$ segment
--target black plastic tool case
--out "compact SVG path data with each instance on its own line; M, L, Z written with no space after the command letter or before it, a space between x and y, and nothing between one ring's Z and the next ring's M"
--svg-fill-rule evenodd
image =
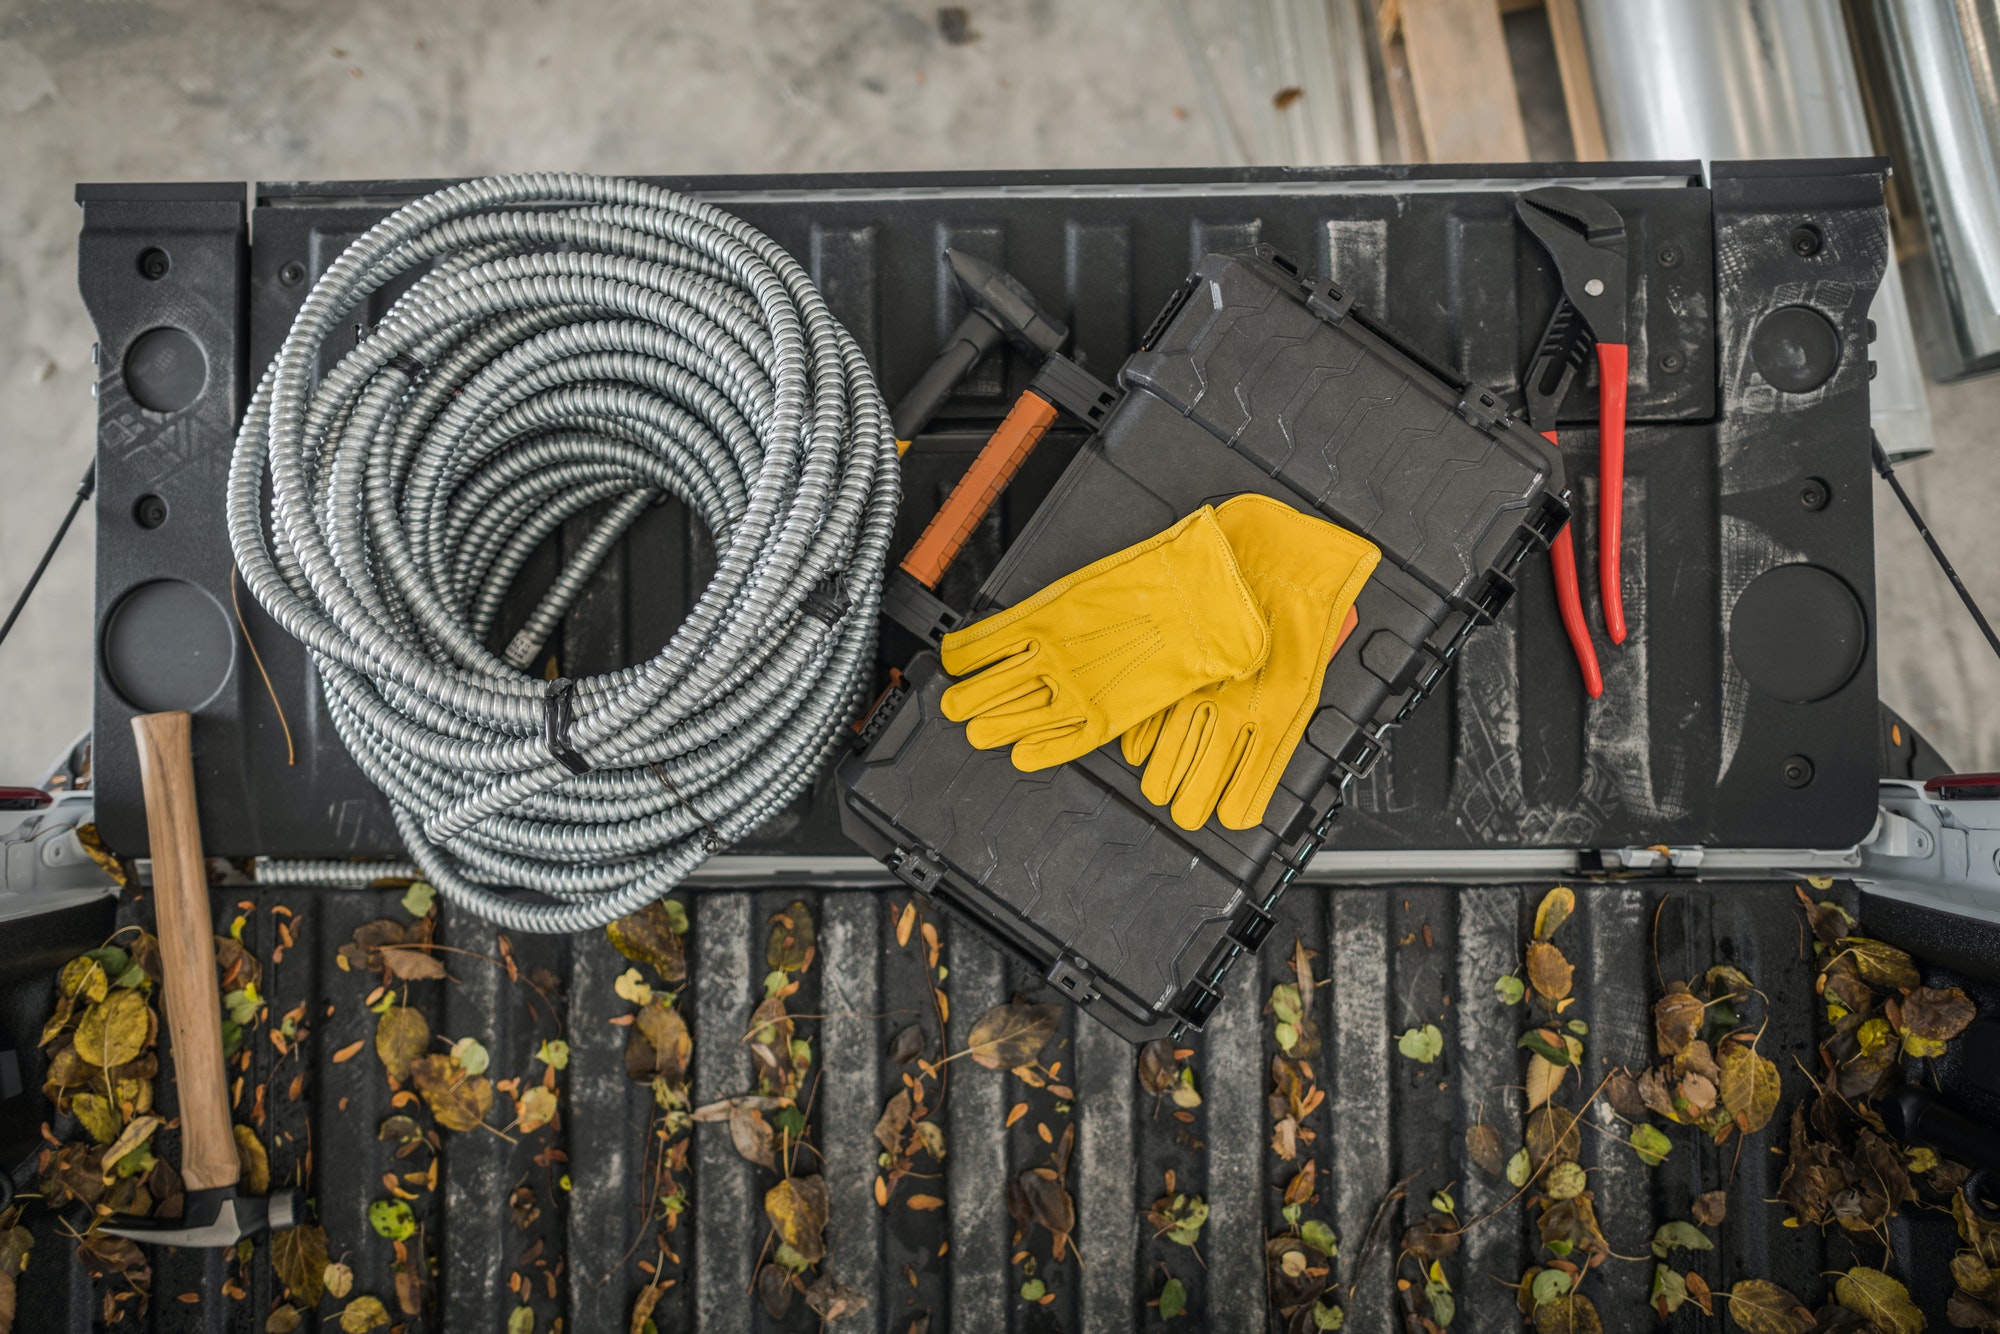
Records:
M1812 162L1570 166L665 178L737 212L800 256L895 398L917 376L963 311L938 253L955 246L1007 267L1069 326L1082 364L1109 379L1201 255L1269 243L1333 279L1429 360L1495 393L1511 393L1557 295L1550 262L1512 215L1517 192L1554 180L1602 191L1627 220L1632 314L1625 551L1628 643L1602 651L1608 690L1599 702L1583 697L1557 618L1545 559L1524 561L1513 601L1397 736L1393 752L1350 790L1335 849L1416 857L1466 848L1845 847L1868 832L1877 770L1867 311L1888 253L1879 161ZM386 806L339 745L305 654L246 597L237 599L296 742L294 755L234 617L222 485L242 405L318 274L367 226L438 181L82 186L80 286L98 333L96 798L102 836L119 853L145 855L144 814L128 719L147 707L193 710L204 847L214 856L395 856L401 852ZM712 568L707 538L676 503L651 511L606 562L552 641L565 670L584 674L636 662L666 640ZM1033 369L1011 354L988 359L905 460L898 544L907 548ZM843 836L831 780L708 870L713 875L888 876ZM1062 474L1082 435L1054 430L939 590L966 610ZM1562 448L1580 551L1595 547L1595 385L1581 382L1566 407ZM591 531L580 517L529 566L498 632L506 636L553 576L560 548ZM881 669L908 664L921 645L892 625L882 641ZM159 348L193 346L199 377L160 376ZM153 248L170 256L166 274L151 278L139 258ZM1595 615L1594 561L1583 560L1584 602ZM165 651L161 633L201 655Z
M1115 742L1073 764L1025 775L1000 751L975 751L937 705L948 679L928 653L867 724L872 745L840 770L846 831L912 884L1023 955L1091 1013L1137 1041L1209 1017L1226 967L1265 938L1280 881L1272 862L1320 826L1350 782L1374 768L1391 733L1443 679L1465 638L1504 609L1523 559L1542 550L1567 517L1556 448L1508 414L1496 395L1427 366L1355 305L1351 294L1270 247L1202 257L1118 375L1126 394L1074 460L980 591L974 614L1013 605L1059 577L1158 532L1198 507L1257 490L1370 537L1384 557L1357 601L1358 628L1327 671L1318 708L1259 829L1182 831L1146 800Z

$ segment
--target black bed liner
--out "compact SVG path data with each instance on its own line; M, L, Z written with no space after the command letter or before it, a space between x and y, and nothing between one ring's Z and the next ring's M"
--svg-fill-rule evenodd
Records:
M1405 886L1297 891L1281 904L1276 947L1230 975L1230 999L1190 1046L1204 1102L1184 1125L1137 1085L1132 1047L1101 1026L1070 1013L1046 1055L1077 1093L1069 1117L1007 1074L954 1062L943 1114L949 1146L941 1180L904 1183L945 1200L936 1212L876 1208L874 1123L902 1071L884 1056L889 1038L930 1005L916 951L895 948L897 895L784 887L691 895L687 1012L694 1027L697 1101L746 1092L751 1081L742 1036L764 972L765 918L801 897L819 920L819 953L791 1007L815 1045L818 1081L810 1118L832 1194L828 1271L871 1303L850 1327L900 1331L927 1310L932 1329L1118 1331L1156 1328L1162 1262L1190 1291L1191 1329L1271 1329L1263 1304L1262 1240L1283 1230L1279 1187L1297 1170L1269 1150L1272 1021L1259 1012L1296 937L1320 953L1316 1014L1327 1044L1315 1067L1329 1101L1314 1117L1321 1201L1305 1211L1337 1229L1344 1289L1383 1192L1412 1173L1407 1221L1447 1185L1469 1219L1514 1193L1465 1162L1464 1129L1482 1114L1512 1153L1522 1120L1521 1012L1495 1001L1492 981L1518 964L1543 886ZM1694 1195L1726 1187L1731 1207L1713 1252L1680 1256L1720 1291L1743 1277L1768 1277L1817 1302L1824 1272L1880 1258L1854 1255L1845 1238L1786 1228L1775 1196L1784 1124L1818 1062L1809 942L1791 883L1701 885L1657 881L1581 886L1579 912L1557 937L1577 969L1575 1010L1589 1022L1588 1069L1647 1062L1657 978L1689 978L1722 961L1741 967L1773 1000L1761 1049L1780 1064L1785 1098L1770 1128L1717 1151L1678 1127L1665 1165L1648 1171L1611 1134L1585 1131L1581 1151L1607 1238L1618 1254L1643 1256L1656 1225L1687 1216ZM513 940L522 970L546 966L562 979L560 1020L573 1056L562 1081L562 1125L511 1146L487 1133L445 1134L438 1193L414 1204L438 1272L434 1307L406 1330L498 1331L516 1303L505 1278L532 1245L566 1266L553 1301L534 1268L537 1330L623 1330L642 1276L625 1257L640 1229L651 1094L626 1078L614 980L630 963L597 935ZM301 1053L285 1061L256 1033L249 1085L270 1084L265 1137L276 1179L288 1179L310 1142L317 1215L355 1273L355 1291L391 1298L391 1248L365 1221L393 1147L375 1142L390 1094L372 1048L341 1064L333 1053L374 1031L363 1000L375 976L336 968L335 952L364 921L404 916L392 891L216 891L219 930L251 904L244 942L264 960L273 1015L311 998L313 1030ZM669 1240L681 1261L655 1316L661 1331L813 1330L803 1302L775 1323L745 1294L768 1232L760 1201L777 1177L738 1158L723 1124L695 1126L687 1212ZM491 1050L493 1075L519 1074L556 1024L544 1006L538 1023L497 967L446 955L456 982L412 984L409 994L441 1035L476 1037ZM1072 1120L1078 1133L1071 1178L1084 1263L1048 1264L1046 1237L1034 1244L1052 1304L1024 1303L1003 1189L1011 1174L1049 1159L1037 1122L1059 1137ZM149 1329L257 1331L276 1295L265 1238L258 1240L246 1301L225 1300L219 1287L239 1266L216 1253L160 1253ZM1454 1331L1513 1331L1520 1321L1502 1287L1534 1260L1534 1233L1518 1205L1471 1232L1447 1268L1460 1299ZM90 1330L98 1294L45 1218L21 1290L24 1331ZM954 1044L982 1011L1013 993L1052 998L986 946L944 929ZM1967 958L2000 958L2000 932L1838 888L1831 892L1873 930L1916 946L1948 939ZM1608 1329L1648 1329L1652 1263L1612 1262L1590 1282ZM1214 1210L1195 1256L1152 1232L1142 1218L1168 1171ZM1901 1272L1936 1280L1950 1251L1949 1220L1906 1209L1891 1233ZM1389 1329L1401 1211L1348 1306L1348 1329ZM1423 1067L1397 1053L1396 1034L1427 1021L1445 1032L1442 1061ZM49 1000L47 973L17 979L10 1021L32 1032ZM494 930L447 910L438 940L491 956ZM505 1198L522 1181L534 1186L542 1217L524 1231L511 1221ZM272 965L277 904L293 909L297 946ZM1993 981L1928 970L1992 1005ZM551 1143L569 1155L552 1173L531 1160ZM1017 1100L1034 1109L1009 1131L1002 1124ZM1967 1085L1965 1072L1940 1062L1947 1088ZM305 1096L294 1105L282 1091L302 1071ZM1687 1308L1672 1328L1711 1328Z

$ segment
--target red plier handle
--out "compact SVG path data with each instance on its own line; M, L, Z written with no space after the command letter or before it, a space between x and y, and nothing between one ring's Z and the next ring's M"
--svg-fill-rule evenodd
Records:
M1599 400L1600 478L1598 542L1600 598L1608 636L1614 644L1622 644L1627 636L1622 600L1621 555L1628 359L1628 345L1599 342L1596 346L1600 376ZM1594 674L1594 664L1586 672L1587 678Z
M1550 547L1560 618L1577 660L1586 691L1593 700L1603 695L1603 678L1581 605L1579 582L1570 529L1566 524L1553 538ZM1552 444L1559 444L1556 432L1552 430L1541 433Z

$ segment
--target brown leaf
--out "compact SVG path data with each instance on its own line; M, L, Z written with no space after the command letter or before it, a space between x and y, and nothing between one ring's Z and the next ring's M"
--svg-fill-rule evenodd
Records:
M1951 1209L1961 1240L1976 1251L1989 1267L2000 1268L2000 1225L1986 1220L1969 1205L1962 1187L1953 1195Z
M1457 1253L1461 1244L1460 1226L1449 1216L1432 1210L1404 1231L1401 1244L1403 1250L1414 1256L1425 1265L1447 1258Z
M1710 968L1703 977L1703 986L1711 1000L1726 996L1737 997L1747 995L1755 990L1754 985L1746 974L1732 965L1720 964Z
M786 1178L767 1192L764 1199L765 1211L780 1241L789 1246L809 1264L817 1264L825 1255L824 1231L829 1213L829 1191L822 1176Z
M1745 1134L1755 1133L1769 1123L1778 1105L1781 1093L1780 1076L1777 1066L1744 1043L1726 1042L1720 1056L1720 1095L1723 1106L1734 1118L1739 1130Z
M906 1064L920 1056L924 1046L924 1034L920 1024L912 1024L902 1029L892 1038L888 1051L889 1060L897 1064Z
M1839 905L1830 901L1814 902L1801 887L1795 887L1795 891L1806 909L1810 927L1820 942L1833 949L1847 936L1855 922Z
M1288 1183L1284 1189L1283 1198L1285 1205L1302 1205L1310 1202L1314 1194L1317 1167L1314 1160L1308 1159Z
M412 1063L429 1049L431 1038L431 1030L422 1012L412 1006L392 1005L379 1016L375 1040L376 1051L389 1076L401 1083L408 1083Z
M629 960L650 965L666 983L684 982L687 976L684 943L681 936L674 931L663 901L656 900L637 912L613 922L606 927L607 935L614 947Z
M1714 1190L1698 1196L1693 1203L1692 1216L1695 1222L1706 1227L1717 1227L1725 1221L1728 1211L1728 1196L1725 1190Z
M1497 1131L1491 1126L1481 1122L1468 1128L1465 1138L1467 1154L1471 1161L1492 1177L1499 1178L1504 1175L1504 1159L1500 1138Z
M145 1255L131 1240L98 1231L87 1235L77 1248L76 1254L93 1277L104 1278L116 1275L130 1281L139 1279L151 1270Z
M1851 1231L1874 1231L1914 1196L1902 1156L1891 1142L1863 1128L1858 1134L1851 1166L1851 1188L1833 1201L1833 1214L1841 1226Z
M1832 1198L1848 1189L1848 1172L1830 1144L1807 1137L1807 1111L1801 1106L1795 1108L1791 1122L1789 1149L1777 1192L1778 1198L1788 1204L1804 1224L1823 1225L1831 1219Z
M11 1334L17 1311L17 1288L15 1276L11 1274L0 1274L0 1334Z
M637 1083L650 1083L658 1077L674 1085L685 1080L692 1051L692 1036L678 1010L663 997L657 996L639 1010L627 1038L625 1060L628 1076Z
M1174 1055L1174 1046L1171 1040L1160 1038L1145 1044L1140 1051L1138 1061L1138 1077L1143 1088L1150 1093L1162 1096L1171 1089L1178 1077L1178 1062Z
M908 1199L907 1205L911 1210L921 1212L937 1211L941 1209L945 1202L942 1198L927 1194L915 1194Z
M829 1275L824 1274L805 1291L807 1305L819 1316L822 1322L830 1324L864 1310L868 1303L866 1297L852 1288L837 1282Z
M875 1126L874 1133L877 1140L887 1152L893 1155L899 1153L912 1116L912 1100L908 1089L899 1091L889 1099Z
M275 1307L266 1318L263 1328L264 1334L294 1334L303 1324L303 1312L295 1305L285 1304Z
M1879 940L1849 935L1841 940L1840 948L1852 958L1861 977L1873 986L1898 991L1912 991L1921 984L1921 978L1910 956L1905 952Z
M1564 1070L1556 1066L1538 1053L1530 1053L1528 1069L1526 1077L1527 1111L1531 1112L1547 1103L1559 1088L1564 1076Z
M1961 988L1938 989L1919 986L1900 1003L1903 1032L1934 1042L1943 1042L1958 1037L1976 1016L1975 1007Z
M390 977L405 980L436 980L447 976L443 962L427 950L412 946L384 947L378 954L384 971Z
M1767 1278L1747 1278L1730 1289L1730 1320L1749 1334L1804 1334L1814 1326L1812 1314L1800 1300Z
M1604 1090L1606 1099L1617 1114L1629 1121L1644 1120L1649 1107L1641 1093L1638 1079L1628 1070L1620 1069L1612 1075L1607 1082Z
M269 1193L270 1171L267 1150L252 1127L238 1124L231 1127L238 1157L241 1186L252 1195L261 1197Z
M728 1120L731 1139L736 1150L745 1160L773 1171L777 1170L774 1133L760 1112L740 1105L731 1109Z
M1538 1167L1551 1157L1573 1161L1578 1155L1580 1136L1576 1115L1566 1108L1550 1105L1542 1108L1529 1117L1525 1137L1531 1160Z
M1536 1334L1604 1334L1601 1318L1587 1295L1580 1293L1569 1293L1553 1301L1541 1304L1534 1308L1533 1323Z
M457 1060L449 1055L428 1055L413 1062L411 1072L414 1085L424 1097L439 1125L454 1131L467 1132L483 1122L492 1105L493 1089L491 1082L483 1076L468 1076Z
M421 1274L414 1266L397 1270L394 1276L394 1286L399 1309L402 1314L412 1316L421 1314L425 1284Z
M1548 941L1559 927L1573 914L1576 904L1576 897L1573 891L1565 887L1559 886L1550 890L1543 898L1536 912L1533 935L1536 941Z
M1551 1002L1562 1000L1571 994L1574 968L1558 948L1542 940L1535 940L1527 947L1526 970L1530 982L1536 992Z
M969 1039L968 1051L974 1061L988 1069L998 1070L1031 1064L1054 1033L1061 1016L1061 1007L1053 1005L1034 1005L1012 1000L989 1009L975 1024Z
M1025 1230L1031 1224L1039 1224L1055 1236L1066 1238L1073 1231L1076 1219L1073 1200L1057 1173L1047 1166L1024 1170L1015 1176L1009 1188L1009 1211Z
M1296 1312L1306 1311L1321 1298L1330 1275L1325 1265L1315 1265L1299 1237L1281 1236L1267 1240L1265 1244L1265 1263L1267 1290L1270 1304L1281 1316L1290 1317Z
M810 909L801 901L796 901L774 916L767 951L767 961L770 969L791 972L803 971L809 965L815 949L816 927Z
M1689 1300L1693 1301L1705 1315L1713 1316L1713 1294L1707 1282L1698 1271L1689 1270L1682 1276Z
M1705 1010L1703 1003L1677 982L1680 991L1671 990L1654 1004L1654 1016L1657 1048L1660 1056L1671 1057L1685 1051L1704 1022Z
M279 1280L293 1297L307 1307L316 1306L321 1299L329 1256L326 1233L316 1225L304 1225L273 1233L270 1244L273 1269Z

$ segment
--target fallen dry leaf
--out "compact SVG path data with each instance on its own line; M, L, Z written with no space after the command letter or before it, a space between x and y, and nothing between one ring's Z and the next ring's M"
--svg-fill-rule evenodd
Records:
M944 1200L936 1196L925 1194L912 1195L907 1202L909 1208L918 1212L935 1211L941 1209L944 1204Z
M267 1150L252 1127L238 1124L231 1127L238 1157L240 1185L254 1197L268 1194L270 1186L270 1171Z
M423 1096L440 1126L455 1131L469 1131L484 1121L493 1101L493 1085L484 1076L469 1076L456 1060L446 1055L430 1055L413 1062L411 1073L416 1088Z
M1576 904L1575 892L1566 887L1559 886L1550 890L1542 899L1536 913L1533 931L1534 940L1547 942L1554 933L1573 914Z
M678 1010L663 997L655 997L638 1012L626 1042L625 1059L628 1076L636 1082L649 1083L657 1077L675 1085L685 1079L692 1052L692 1036Z
M1528 978L1535 991L1549 1001L1559 1001L1569 996L1572 990L1574 967L1556 947L1542 940L1535 940L1527 947L1526 966Z
M1789 1290L1767 1280L1749 1279L1734 1284L1727 1295L1730 1319L1749 1334L1805 1334L1816 1326L1812 1314Z
M1694 1200L1691 1213L1695 1222L1705 1227L1716 1227L1725 1221L1728 1213L1728 1196L1724 1189L1703 1193Z
M650 965L666 983L684 982L687 975L683 939L673 928L673 922L663 901L656 900L637 912L609 924L606 933L614 947L629 960Z
M1468 1128L1465 1138L1467 1153L1472 1162L1493 1177L1500 1178L1504 1173L1504 1161L1500 1139L1497 1131L1491 1126L1482 1122Z
M1054 1005L1034 1005L1012 1000L989 1009L975 1024L969 1039L968 1054L977 1063L993 1071L1031 1064L1054 1033L1061 1016L1061 1008Z
M875 1137L885 1151L893 1155L899 1153L912 1118L913 1106L911 1095L907 1088L899 1091L888 1100L874 1128Z
M435 980L447 976L444 963L426 949L415 946L389 946L382 949L379 955L383 969L390 977L405 980Z
M1532 1112L1547 1103L1559 1088L1565 1072L1538 1053L1531 1053L1526 1077L1527 1111Z
M375 1043L377 1054L389 1075L400 1083L409 1081L411 1063L429 1050L431 1032L427 1021L421 1012L413 1007L402 1005L392 1005L382 1013L378 1021ZM350 1055L358 1043L342 1050ZM348 1057L336 1054L336 1060L344 1060Z
M272 1266L279 1280L292 1295L307 1307L316 1306L327 1288L326 1277L329 1269L327 1239L323 1229L314 1225L304 1225L272 1233L270 1244ZM338 1299L347 1295L344 1288L332 1294Z
M809 1264L817 1264L825 1255L824 1231L829 1211L829 1193L824 1178L816 1176L787 1178L766 1192L764 1203L765 1211L780 1241L789 1246Z
M1661 1057L1672 1057L1686 1050L1701 1027L1706 1013L1702 1002L1680 984L1671 984L1681 989L1671 990L1654 1004L1654 1017L1657 1049Z
M738 1106L731 1109L728 1122L732 1142L737 1151L745 1160L773 1171L777 1170L774 1133L762 1114L754 1109Z

